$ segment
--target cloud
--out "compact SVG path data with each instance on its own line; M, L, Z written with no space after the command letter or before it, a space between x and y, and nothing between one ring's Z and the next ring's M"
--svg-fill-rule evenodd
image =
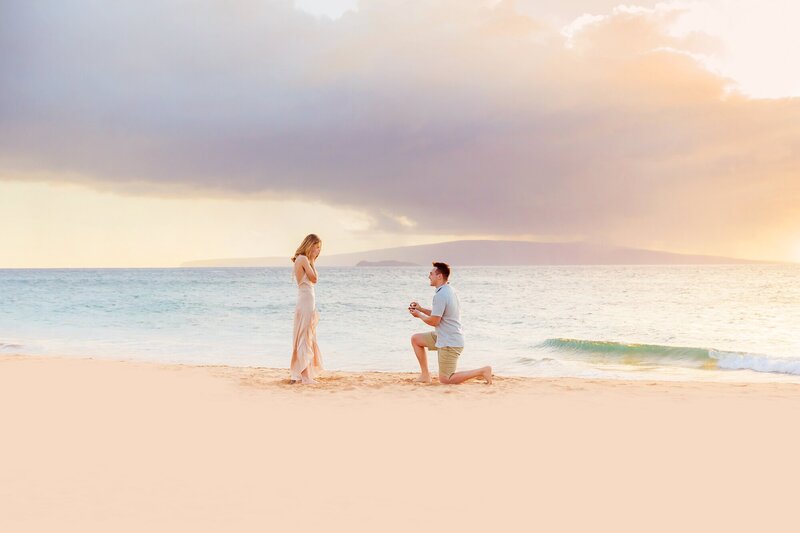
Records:
M737 94L733 82L707 70L691 55L707 52L708 41L695 35L674 36L667 30L680 13L668 7L615 9L581 20L567 31L516 11L511 3L455 0L430 2L368 1L337 19L318 18L294 9L291 2L173 2L5 1L0 9L0 168L5 176L47 175L92 181L99 188L196 191L211 195L283 195L362 209L387 228L420 232L569 235L631 243L661 242L686 247L711 239L725 239L796 220L790 211L800 198L800 99L752 100Z

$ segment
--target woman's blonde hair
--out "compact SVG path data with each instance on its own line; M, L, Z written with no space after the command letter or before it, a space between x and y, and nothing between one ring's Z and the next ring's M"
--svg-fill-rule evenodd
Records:
M309 255L311 248L318 244L322 244L321 239L315 234L308 234L303 240L300 245L297 249L294 255L291 259L293 263L299 255L305 255L313 265L313 261Z

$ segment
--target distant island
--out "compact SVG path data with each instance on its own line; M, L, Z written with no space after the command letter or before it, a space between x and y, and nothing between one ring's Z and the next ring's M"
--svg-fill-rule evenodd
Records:
M399 267L420 266L419 264L408 262L394 260L372 261L368 261L362 260L355 265L358 267Z
M362 263L373 263L368 266L405 266L428 265L433 261L444 261L456 266L514 266L537 265L602 265L753 264L766 262L717 256L693 255L580 242L547 243L543 242L484 240L464 240L432 244L401 247L327 256L323 254L318 261L321 266L367 266ZM278 266L289 267L291 263L288 257L235 258L215 259L184 262L181 266L188 267L271 267Z

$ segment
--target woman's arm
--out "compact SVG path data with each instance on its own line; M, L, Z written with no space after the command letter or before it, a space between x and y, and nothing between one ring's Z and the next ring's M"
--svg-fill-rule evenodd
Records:
M312 283L316 283L318 279L317 273L314 267L310 263L307 257L303 255L301 255L296 258L296 270L299 266L309 279ZM302 271L296 271L298 275ZM298 276L296 277L300 278L303 276Z

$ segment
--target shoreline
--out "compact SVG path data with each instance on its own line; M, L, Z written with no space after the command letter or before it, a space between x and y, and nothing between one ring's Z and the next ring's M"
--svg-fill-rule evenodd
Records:
M705 380L644 378L637 379L576 376L541 376L507 375L493 373L493 381L502 383L502 388L506 388L512 383L524 389L535 384L545 385L559 382L612 387L630 385L634 388L641 386L649 388L658 385L679 389L687 387L692 388L698 385L706 386L710 389L768 389L774 386L784 387L788 390L796 390L800 395L800 376L778 373L764 373L763 379L749 381L735 379L725 380L703 379ZM216 370L218 374L226 374L231 377L239 374L243 376L261 374L273 380L275 385L298 386L302 385L290 383L288 367L237 366L213 363L205 364L155 361L130 358L110 358L94 356L66 355L31 355L19 353L0 354L0 363L7 359L86 361L94 361L104 363L117 363L135 366L140 365L153 368L198 370L203 369ZM418 372L370 370L361 371L349 370L323 370L320 385L307 387L311 389L331 390L335 383L345 382L354 377L374 376L378 378L375 383L385 385L392 384L420 388L445 386L438 383L438 376L432 371L432 383L428 385L415 383ZM480 377L465 383L465 385L482 385L490 387ZM770 382L766 376L774 376L778 379ZM789 381L796 377L799 381ZM285 379L280 379L285 373Z
M0 470L0 531L232 531L297 530L364 531L544 529L557 530L673 531L684 528L735 531L788 531L792 525L800 429L792 422L800 406L800 385L781 383L640 382L562 378L495 377L493 386L474 381L458 385L415 385L415 373L325 372L319 386L288 385L288 370L0 355Z

